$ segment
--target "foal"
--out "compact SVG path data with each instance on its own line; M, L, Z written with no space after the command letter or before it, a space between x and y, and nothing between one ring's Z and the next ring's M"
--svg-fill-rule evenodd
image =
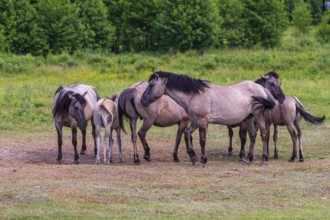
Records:
M119 155L120 162L124 162L121 147L121 128L119 124L118 115L117 94L113 94L111 98L100 99L97 103L94 113L94 121L96 137L96 145L97 149L96 160L96 164L100 164L100 131L101 127L105 127L105 132L103 142L103 149L104 163L108 164L112 161L112 157L113 143L112 133L115 128L117 136L117 143ZM107 146L109 142L109 152L107 157Z

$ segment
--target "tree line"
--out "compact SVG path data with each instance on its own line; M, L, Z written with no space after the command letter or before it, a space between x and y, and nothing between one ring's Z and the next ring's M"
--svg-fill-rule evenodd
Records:
M6 52L20 54L46 55L51 52L55 54L63 52L73 53L78 49L105 50L117 53L125 51L183 51L191 49L199 50L214 47L250 47L258 44L264 47L273 47L279 43L282 32L289 23L299 19L302 27L307 26L311 23L316 25L321 21L322 13L322 1L318 0L170 0L0 0L0 52ZM294 10L304 5L303 11ZM301 17L310 19L301 22Z

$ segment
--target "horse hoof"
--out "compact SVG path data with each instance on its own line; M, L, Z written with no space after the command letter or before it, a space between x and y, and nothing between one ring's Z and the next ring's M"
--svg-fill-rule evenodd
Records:
M279 159L278 155L274 155L274 158L275 160Z
M268 163L264 161L262 162L261 162L260 166L263 167L268 166Z
M304 162L304 158L300 158L299 161L300 162Z
M150 155L144 155L144 159L149 162L151 162Z
M140 165L140 163L139 159L135 159L134 162L135 165Z
M79 163L79 161L78 160L74 160L73 163L73 164L78 165Z
M201 157L201 158L200 162L204 164L208 163L207 162L207 157L205 158Z
M250 165L250 163L247 159L243 158L240 159L240 164L243 165Z
M228 157L232 157L233 155L233 153L231 152L227 152L226 156Z
M173 162L180 162L179 158L177 157L175 158L173 158Z
M294 162L294 159L290 158L288 162Z
M205 164L203 163L197 162L194 166L194 167L199 168L205 168Z
M191 161L194 166L198 161L197 156L195 156L191 158Z
M121 159L120 162L121 163L126 163L126 161Z
M62 161L58 160L57 159L56 164L60 165L62 163L60 162Z

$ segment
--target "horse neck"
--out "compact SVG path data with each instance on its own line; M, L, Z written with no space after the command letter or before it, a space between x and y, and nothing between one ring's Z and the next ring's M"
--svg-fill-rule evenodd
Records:
M194 95L184 93L176 90L166 88L165 93L165 95L167 95L175 101L176 103L184 108L187 113L188 111L188 107L193 96Z

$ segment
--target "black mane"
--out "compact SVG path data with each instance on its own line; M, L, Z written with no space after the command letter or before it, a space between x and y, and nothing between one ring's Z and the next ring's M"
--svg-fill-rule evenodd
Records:
M208 81L197 79L195 79L189 76L181 74L176 74L168 72L164 72L160 71L152 74L149 79L149 83L152 79L155 79L157 74L160 78L165 78L167 81L166 85L168 89L173 89L189 94L195 94L201 92L202 92L209 86L205 83Z
M265 74L265 76L269 76L275 78L275 79L279 79L279 74L274 71L270 71L272 72L267 72L269 73ZM266 79L263 79L262 77L258 79L254 82L262 85L263 85L263 84L265 80Z
M55 94L58 93L59 93L55 106L52 112L54 117L58 114L61 114L69 111L69 107L72 101L72 99L70 98L70 94L71 95L76 98L77 101L83 104L87 103L86 102L85 98L81 95L72 91L65 90L65 88L66 87L62 86L58 88Z

